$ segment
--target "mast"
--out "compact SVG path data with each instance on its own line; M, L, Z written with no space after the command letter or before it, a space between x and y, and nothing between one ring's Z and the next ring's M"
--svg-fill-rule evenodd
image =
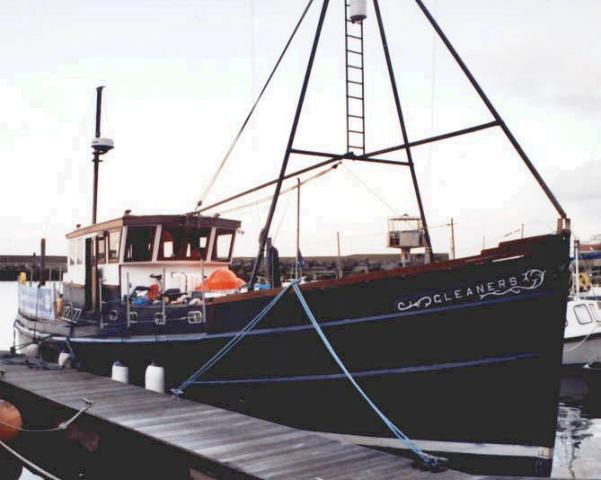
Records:
M580 246L580 242L577 238L574 241L574 247L575 269L575 280L574 284L575 290L575 295L578 295L580 291L580 273L579 268Z
M284 177L285 177L288 163L291 153L307 90L313 67L314 61L322 30L327 10L329 4L329 0L324 0L323 3L310 55L293 122L285 154L282 163L278 180L269 211L265 225L260 234L258 252L253 267L249 282L249 291L253 291L259 266L264 253L265 246L279 197Z
M300 254L300 211L301 189L301 183L300 178L297 178L297 212L296 235L296 260L295 277L298 281L301 277L301 268L300 261L301 263Z
M455 261L456 256L455 245L455 238L454 225L454 221L452 217L450 220L451 241L451 259Z
M342 278L343 274L342 262L341 259L340 238L340 233L341 232L337 231L337 275L338 279Z
M93 150L94 177L93 182L93 196L92 219L92 224L97 224L97 208L98 186L99 164L102 160L99 157L114 148L113 140L106 138L101 138L101 118L102 92L105 86L99 86L96 90L96 111L95 136L91 146Z
M93 158L94 169L93 188L93 200L92 223L97 224L97 207L98 185L100 155L99 151L94 149ZM96 106L95 138L100 138L101 120L101 114L102 94L103 86L97 87Z

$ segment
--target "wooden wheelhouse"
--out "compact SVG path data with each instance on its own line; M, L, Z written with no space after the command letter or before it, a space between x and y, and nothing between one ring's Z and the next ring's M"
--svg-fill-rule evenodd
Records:
M125 215L115 219L80 228L67 234L69 245L68 269L64 276L64 300L83 310L98 310L101 303L119 300L138 286L146 286L161 282L164 289L178 289L182 292L191 291L202 282L202 268L206 277L217 269L228 268L231 261L236 235L241 223L237 220L191 215L166 215L144 216Z

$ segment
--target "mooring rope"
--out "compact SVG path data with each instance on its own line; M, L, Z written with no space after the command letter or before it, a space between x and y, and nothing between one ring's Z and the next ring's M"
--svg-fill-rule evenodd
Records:
M440 466L447 460L426 453L422 450L405 434L388 418L370 398L354 378L342 361L325 335L304 297L299 287L297 282L293 282L292 287L306 315L326 348L341 370L357 391L393 434L410 450L427 465L435 468Z
M61 479L53 475L26 458L21 455L2 441L0 441L0 445L7 451L15 457L22 463L33 470L37 473L41 474L42 476L51 480L61 480Z
M61 423L56 427L45 429L31 429L20 427L1 421L0 420L0 424L9 428L25 433L51 433L55 432L64 431L84 413L90 409L94 403L84 398L83 400L85 404L77 413L67 420Z
M596 322L593 322L592 327L592 328L588 334L578 343L569 347L564 350L564 354L575 350L581 347L588 339L588 338L596 332L597 328Z
M36 340L37 327L38 315L39 300L40 290L40 286L38 285L36 296L36 305L34 325L33 338L34 343ZM32 276L33 278L33 274L32 272Z
M272 308L288 291L292 285L288 285L275 297L242 329L225 345L199 369L178 387L170 391L177 396L181 396L187 387L195 382L202 375L211 368L228 353L243 339L245 335L257 325Z
M344 374L363 398L391 432L421 461L421 465L433 471L438 471L446 468L447 459L427 454L422 450L387 417L369 397L356 381L338 356L322 330L306 301L298 285L299 281L294 281L283 289L242 329L223 347L199 369L177 388L170 391L175 395L180 397L190 385L197 383L198 378L211 368L237 345L271 310L288 291L292 288L311 324L318 334L324 345Z
M16 346L13 342L13 347L15 350L15 352L18 348L20 350L28 346L33 344L42 343L49 338L50 338L54 335L50 334L40 338L38 337L37 339L17 345Z

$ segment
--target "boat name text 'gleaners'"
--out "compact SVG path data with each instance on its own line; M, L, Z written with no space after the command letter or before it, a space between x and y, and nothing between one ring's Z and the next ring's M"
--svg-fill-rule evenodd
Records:
M440 305L457 300L463 300L471 297L478 296L478 301L490 296L502 296L513 293L518 294L524 291L532 290L536 290L543 284L546 271L537 269L531 269L518 276L511 276L475 285L470 287L458 288L451 291L446 291L435 294L423 296L416 300L402 300L397 303L397 307L399 311L404 311L416 308L419 309L424 309L434 305Z

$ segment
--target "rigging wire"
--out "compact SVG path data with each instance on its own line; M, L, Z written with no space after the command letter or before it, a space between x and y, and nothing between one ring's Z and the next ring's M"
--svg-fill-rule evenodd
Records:
M387 202L385 201L383 197L370 187L356 174L349 168L345 165L343 165L344 169L348 173L366 189L370 193L377 199L393 214L395 213L395 209Z
M286 202L284 206L280 220L273 235L273 241L275 244L275 240L276 241L281 228L286 218L286 214L288 207L290 203L291 197L289 196L286 200Z
M437 71L437 60L438 56L437 53L438 39L434 31L432 34L432 47L431 56L432 66L431 93L430 124L430 136L434 136L434 131L438 124L437 119L436 103ZM433 159L435 144L429 144L427 152L427 160L425 164L426 170L426 174L428 185L428 196L431 200L431 195L433 178L432 161ZM431 8L435 12L438 6L438 0L435 1Z
M313 2L313 0L309 0L309 1L301 15L277 61L244 121L225 154L218 167L206 186L197 205L198 209L206 199L229 158L238 141L246 127L263 95L268 87L280 64L305 17L309 9Z
M249 207L257 206L268 201L271 201L273 197L271 194L270 196L259 199L245 204L220 211L220 215L226 214L245 209ZM342 162L338 162L333 165L322 171L300 182L301 187L302 186L336 169ZM280 195L283 195L297 189L297 184L283 190Z

